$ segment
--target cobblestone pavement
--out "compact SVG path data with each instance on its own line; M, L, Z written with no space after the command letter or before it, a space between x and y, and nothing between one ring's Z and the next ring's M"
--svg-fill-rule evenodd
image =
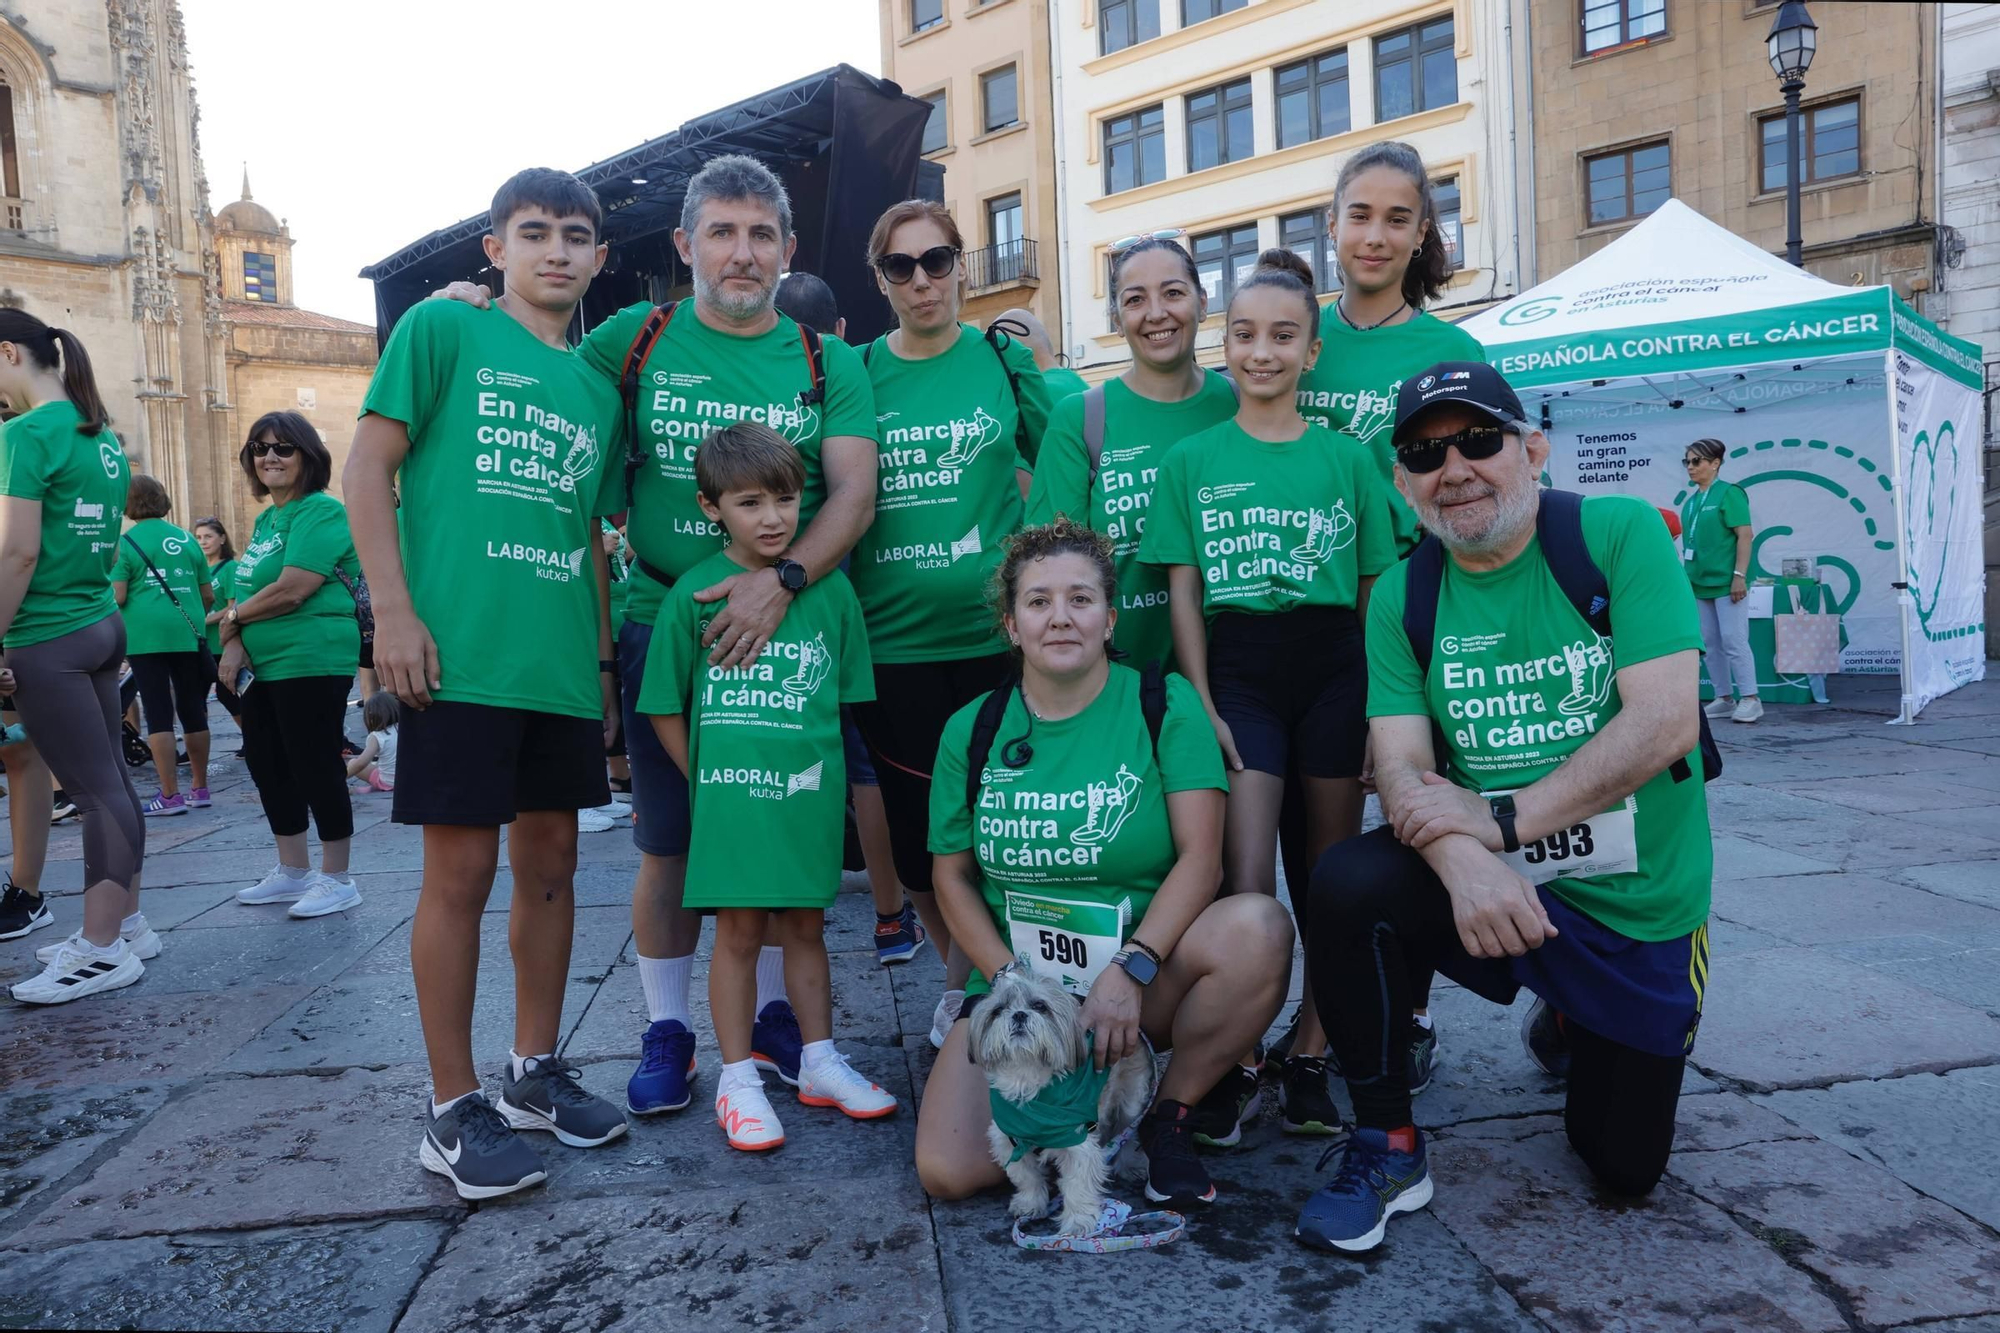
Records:
M2000 685L1978 685L1934 703L1916 728L1884 727L1895 701L1885 682L1838 680L1832 709L1774 709L1758 727L1723 726L1728 773L1709 788L1717 854L1712 980L1669 1179L1641 1205L1598 1197L1563 1141L1560 1087L1526 1063L1509 1013L1447 987L1437 997L1446 1067L1417 1110L1434 1139L1435 1204L1394 1224L1381 1251L1357 1261L1302 1250L1290 1236L1295 1210L1314 1185L1317 1151L1262 1123L1239 1150L1210 1157L1222 1196L1176 1245L1117 1256L1026 1254L1010 1246L1003 1198L931 1205L911 1171L914 1109L871 1124L798 1108L785 1113L790 1142L770 1155L731 1154L703 1108L717 1057L699 1011L704 1072L693 1107L591 1152L537 1140L551 1167L547 1187L471 1209L415 1162L426 1077L406 949L421 865L416 834L387 824L387 796L357 797L359 909L311 922L232 901L274 858L240 760L220 761L214 809L151 824L144 905L165 946L138 985L64 1008L0 1007L0 1324L11 1326L365 1330L694 1328L782 1330L1084 1329L1675 1330L2000 1329ZM620 1096L646 1024L628 931L629 838L586 835L564 1052L597 1092ZM941 977L932 955L892 972L874 964L869 900L854 877L829 918L838 1033L858 1068L910 1100L933 1059L925 1034ZM476 1046L493 1090L511 1034L504 873L484 930ZM57 928L0 946L0 983L29 974L33 951L78 925L78 899L56 897ZM79 838L73 822L55 830L49 891L77 893Z

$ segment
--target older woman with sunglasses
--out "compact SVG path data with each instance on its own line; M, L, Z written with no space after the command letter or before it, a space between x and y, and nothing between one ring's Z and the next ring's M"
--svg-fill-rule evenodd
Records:
M347 871L353 820L341 748L347 693L358 667L360 638L351 589L360 570L343 504L326 491L332 472L331 456L312 424L295 412L272 412L256 420L238 457L253 494L273 501L258 517L235 574L235 600L220 622L224 647L219 676L238 692L245 758L277 846L278 862L262 881L236 894L246 904L290 902L293 917L318 916L356 906L361 898ZM310 868L307 839L309 813L322 841L321 869Z
M1741 486L1718 479L1726 450L1722 441L1706 437L1690 444L1683 459L1693 489L1681 510L1683 564L1697 600L1705 649L1703 659L1716 695L1705 711L1709 717L1753 724L1762 717L1754 657L1749 643L1748 574L1754 532L1747 495Z
M982 332L959 321L965 288L961 233L947 209L933 201L911 200L893 206L879 218L869 239L868 262L897 319L897 328L861 350L871 377L879 423L879 471L874 522L852 551L851 577L863 608L875 674L877 703L856 705L855 718L875 761L898 876L913 896L916 914L947 961L947 989L934 1018L932 1041L941 1046L960 1005L970 964L953 953L934 893L928 844L930 773L946 720L969 701L994 688L1009 669L1005 642L985 606L985 589L1002 556L1003 541L1021 526L1026 472L1037 455L1049 413L1049 392L1029 347L997 329ZM916 929L905 920L877 922L884 928Z

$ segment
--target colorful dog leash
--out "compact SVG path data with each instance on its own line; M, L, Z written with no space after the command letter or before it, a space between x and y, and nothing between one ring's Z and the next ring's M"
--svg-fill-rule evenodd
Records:
M1041 1218L1016 1220L1012 1230L1013 1242L1022 1249L1046 1251L1108 1253L1159 1247L1180 1238L1186 1231L1185 1217L1178 1213L1166 1210L1134 1214L1130 1206L1115 1199L1104 1200L1096 1228L1081 1236L1029 1233L1024 1229L1030 1221L1044 1221L1059 1216L1062 1201L1057 1196Z

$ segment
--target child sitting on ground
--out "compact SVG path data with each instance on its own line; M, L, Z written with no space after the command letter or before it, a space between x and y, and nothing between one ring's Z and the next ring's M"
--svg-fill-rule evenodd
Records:
M362 718L369 735L360 752L348 760L347 777L362 780L356 791L391 792L395 781L399 706L396 697L388 690L378 690L365 701Z

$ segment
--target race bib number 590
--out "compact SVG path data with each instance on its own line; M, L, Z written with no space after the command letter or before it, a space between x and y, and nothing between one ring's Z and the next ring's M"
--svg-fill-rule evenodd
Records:
M1124 900L1116 904L1074 901L1035 893L1009 891L1004 894L1010 944L1016 955L1037 973L1055 976L1068 991L1082 999L1122 943L1130 927L1130 907Z

